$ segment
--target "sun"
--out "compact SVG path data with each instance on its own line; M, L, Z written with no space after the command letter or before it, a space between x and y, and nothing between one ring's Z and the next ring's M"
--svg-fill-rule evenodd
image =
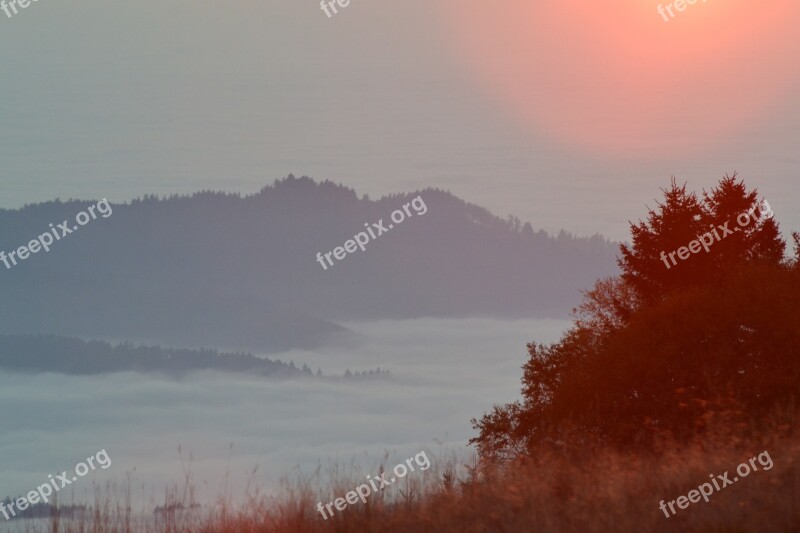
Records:
M665 22L658 9L673 2L641 0L618 0L614 2L587 2L583 0L469 2L444 0L441 7L447 35L460 62L466 66L477 81L514 116L520 118L538 135L604 155L650 155L654 152L695 151L740 132L794 88L789 80L796 79L800 48L794 23L800 14L800 3L793 0L773 0L763 4L748 0L698 0Z

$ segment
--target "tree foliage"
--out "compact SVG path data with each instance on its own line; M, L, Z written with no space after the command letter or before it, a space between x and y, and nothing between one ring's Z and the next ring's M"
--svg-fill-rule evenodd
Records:
M679 187L673 178L669 189L663 190L665 201L657 203L657 210L649 210L647 220L631 225L631 245L623 244L620 249L622 255L619 261L623 281L634 289L643 301L649 303L656 301L671 291L692 286L700 286L718 278L736 265L745 261L781 264L786 248L776 223L758 200L757 190L748 191L743 181L737 180L735 174L724 178L709 192L704 192L702 202L694 192L688 192L685 184ZM705 234L713 243L709 245L709 251L693 254L686 260L677 260L675 265L663 258L696 240L700 241ZM742 225L737 222L742 214L748 214L740 220L748 222Z
M576 322L560 341L548 346L529 344L522 382L522 401L495 408L474 424L480 435L473 440L483 457L505 460L521 453L532 453L544 443L563 445L568 434L585 442L599 440L624 447L654 442L658 435L684 439L702 430L711 418L760 416L794 396L800 383L800 359L796 352L800 337L800 234L793 234L798 251L795 260L784 260L785 244L773 217L759 216L759 196L734 177L724 177L715 188L699 197L674 181L656 210L650 210L646 221L631 225L632 243L621 245L621 276L598 281L575 312ZM709 229L726 223L749 211L756 215L748 225L713 244L707 253L702 250L668 269L660 257L662 251L671 251L687 244Z

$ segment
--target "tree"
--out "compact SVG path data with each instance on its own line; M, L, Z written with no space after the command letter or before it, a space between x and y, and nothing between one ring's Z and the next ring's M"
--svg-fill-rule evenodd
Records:
M619 277L609 277L596 282L592 290L583 292L584 302L572 311L576 319L576 327L594 332L599 335L606 335L625 326L632 315L640 305L638 295L631 285Z
M673 180L657 210L650 210L647 221L631 225L632 243L621 247L622 276L599 280L574 312L575 324L558 342L547 346L528 344L529 358L523 368L522 401L499 406L472 423L480 434L472 440L482 457L503 460L524 453L534 453L538 445L568 442L565 435L578 435L581 440L599 439L625 446L637 445L664 431L679 439L697 432L712 413L735 413L739 416L761 416L796 393L800 382L800 357L795 355L800 336L800 233L793 234L797 250L794 261L783 261L785 246L768 203L758 201L757 190L749 191L735 176L725 176L714 189L703 195L704 203ZM692 253L681 265L665 268L660 252L673 250L731 221L741 229L716 240L708 252Z
M792 267L796 269L800 269L800 232L792 232L792 237L795 249L795 256L789 263Z
M525 222L522 228L521 233L524 238L528 239L532 239L534 236L534 232L532 226L529 222Z
M665 199L664 203L657 203L658 210L649 210L647 220L631 225L631 245L621 244L620 249L622 256L618 261L622 274L622 280L633 288L644 302L651 302L659 299L663 294L676 287L699 283L704 278L710 262L708 257L697 257L691 268L679 268L667 267L662 258L664 254L669 254L693 240L706 229L704 212L695 193L688 193L685 184L679 187L673 177L669 190L662 189Z
M734 231L723 239L717 240L712 248L715 273L724 270L735 264L747 261L764 262L776 265L783 261L785 250L785 243L781 237L778 226L773 217L774 213L766 200L759 202L757 190L748 191L743 181L737 181L735 175L725 176L709 194L704 192L706 219L710 229L718 229L717 233L725 233L719 226L730 228Z
M664 190L665 202L658 204L658 211L649 210L647 221L631 225L632 243L620 245L622 256L619 260L623 280L632 286L644 302L650 303L658 300L674 289L707 284L743 262L766 262L777 266L782 262L785 251L785 244L767 201L759 202L757 190L748 191L744 183L734 175L724 176L710 193L704 191L702 204L695 193L688 193L685 184L679 187L673 178L670 189ZM682 260L677 252L683 247L686 256L693 240L699 244L687 259Z

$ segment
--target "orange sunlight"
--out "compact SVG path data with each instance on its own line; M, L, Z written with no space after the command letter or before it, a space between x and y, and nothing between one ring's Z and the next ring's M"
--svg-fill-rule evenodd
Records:
M510 0L495 2L443 1L443 14L455 53L480 82L514 116L518 116L539 135L586 149L590 152L615 156L686 152L701 148L698 138L717 143L729 135L739 134L762 113L775 111L767 106L779 106L791 88L794 73L786 70L797 65L800 49L795 24L800 13L800 3L790 0L772 0L767 3L743 0L700 0L684 9L666 22L656 7L672 5L672 1L644 0L618 0L614 2L590 2L574 0L529 3Z

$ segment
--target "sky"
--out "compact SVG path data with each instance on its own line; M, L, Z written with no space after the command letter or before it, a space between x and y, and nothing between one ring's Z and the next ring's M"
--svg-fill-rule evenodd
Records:
M251 193L290 173L337 181L373 197L431 186L444 188L503 217L513 214L541 229L627 239L629 220L641 219L673 175L696 190L711 187L722 175L736 171L769 200L784 230L800 227L800 208L792 201L798 166L796 143L800 117L798 101L800 38L793 28L800 6L788 0L760 4L739 0L699 2L665 22L651 0L528 2L467 2L451 0L353 1L329 19L316 2L172 0L168 3L110 3L97 0L39 1L9 19L0 12L0 187L0 207L13 208L58 197L126 201L144 194L190 193L204 188Z

